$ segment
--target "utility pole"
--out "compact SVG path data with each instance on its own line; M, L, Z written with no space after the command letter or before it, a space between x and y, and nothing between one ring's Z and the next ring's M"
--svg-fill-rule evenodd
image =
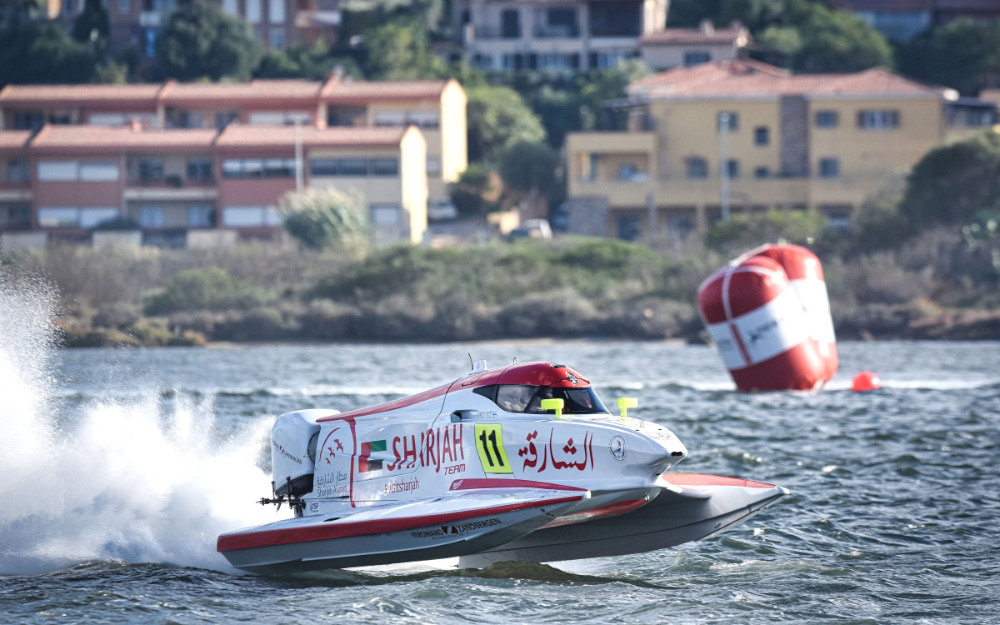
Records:
M296 190L297 194L302 194L304 184L303 167L303 160L302 131L301 126L302 120L296 116L294 121L295 133L295 168Z
M718 121L720 137L720 189L721 219L723 223L728 223L730 216L730 202L728 160L728 141L730 114L727 112L721 112L718 117Z

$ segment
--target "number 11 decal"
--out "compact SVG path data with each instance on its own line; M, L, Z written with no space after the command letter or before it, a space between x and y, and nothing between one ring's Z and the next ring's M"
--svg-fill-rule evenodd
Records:
M485 473L513 473L504 449L501 424L476 424L475 429L477 450Z

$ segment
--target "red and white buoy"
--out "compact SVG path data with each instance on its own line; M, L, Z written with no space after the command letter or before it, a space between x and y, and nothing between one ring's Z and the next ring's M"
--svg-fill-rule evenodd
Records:
M797 245L766 245L741 256L703 282L698 289L698 307L704 323L738 389L742 391L765 390L817 390L834 375L839 365L828 297L819 260L812 252Z
M865 392L880 389L881 385L880 377L874 372L866 370L855 375L852 381L852 391L857 392Z

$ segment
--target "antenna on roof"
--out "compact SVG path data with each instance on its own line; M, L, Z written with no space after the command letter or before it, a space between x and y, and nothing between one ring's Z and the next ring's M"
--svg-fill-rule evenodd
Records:
M473 369L474 367L474 361L472 355L471 357L471 353L467 353L468 356L470 360L470 369Z
M519 364L518 362L518 358L515 356L513 359L513 364L515 365Z

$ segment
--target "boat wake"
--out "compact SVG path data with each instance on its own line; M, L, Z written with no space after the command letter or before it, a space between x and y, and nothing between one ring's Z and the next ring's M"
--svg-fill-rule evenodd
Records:
M15 281L0 272L0 437L5 444L0 460L0 574L35 574L93 560L120 560L132 563L164 563L231 570L215 549L215 538L222 529L274 520L275 512L245 505L269 490L269 478L255 463L271 426L269 418L241 426L240 433L226 439L217 431L211 399L192 399L173 402L165 413L160 402L160 389L128 389L131 400L86 399L60 415L55 406L55 330L50 323L55 298L50 288L39 282Z

